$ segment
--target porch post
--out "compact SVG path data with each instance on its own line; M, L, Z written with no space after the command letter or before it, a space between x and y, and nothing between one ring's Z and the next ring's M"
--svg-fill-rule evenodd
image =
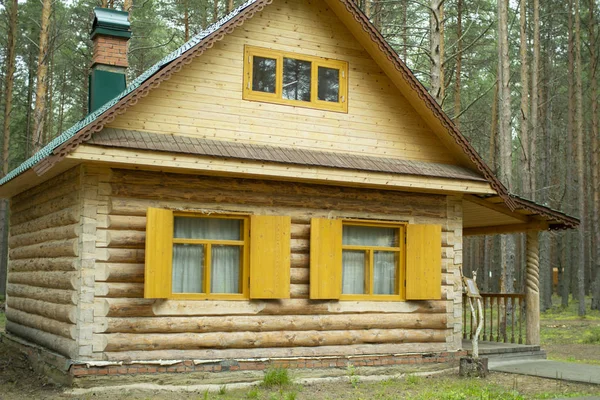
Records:
M527 260L526 273L526 344L531 345L540 345L540 306L539 283L539 250L538 231L534 230L527 231L526 250Z

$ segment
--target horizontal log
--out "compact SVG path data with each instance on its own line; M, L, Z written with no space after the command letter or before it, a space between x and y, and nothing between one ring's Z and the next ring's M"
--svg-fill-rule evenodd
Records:
M363 355L387 355L429 353L438 353L447 351L449 346L445 343L402 343L400 344L368 344L341 346L297 347L284 348L232 349L220 350L216 349L198 350L152 350L121 352L105 352L104 357L109 361L136 360L173 360L192 359L197 360L254 359L275 358L306 357L328 357L332 356L345 357L351 362L351 357Z
M78 225L76 224L56 227L45 229L35 232L28 233L20 235L12 236L9 239L9 248L13 249L20 247L36 244L53 241L67 239L72 239L78 237Z
M294 239L309 239L310 237L310 224L302 224L292 223L291 228L291 238Z
M294 268L308 268L310 263L310 257L308 253L291 253L291 267Z
M309 297L309 285L307 284L291 284L290 287L290 295L292 299L308 299Z
M6 318L11 321L19 324L28 327L60 336L70 339L76 339L76 325L57 321L55 320L17 310L9 307L6 311Z
M337 330L385 329L446 329L447 314L416 314L376 313L375 314L325 315L267 316L215 316L211 317L127 318L110 318L102 319L101 325L97 325L96 333L184 333L231 332L244 331L253 332L318 330L316 331Z
M418 329L414 330L400 329L383 330L379 329L371 330L312 331L244 332L208 333L143 334L125 334L119 333L102 335L105 345L102 351L128 351L173 349L178 350L187 350L207 348L218 349L268 348L273 347L305 347L339 345L401 343L446 342L446 330Z
M21 224L11 224L10 235L20 235L54 227L68 225L76 223L79 221L79 209L74 207L57 211L57 212L45 215L35 220L26 222Z
M76 341L29 327L18 324L9 320L6 324L6 331L19 337L52 350L64 356L71 358L77 358L78 349Z
M50 271L73 271L77 269L78 259L75 257L63 257L61 258L39 258L31 259L9 260L9 271L14 272Z
M22 284L41 287L59 289L75 289L78 287L79 275L78 271L37 271L33 272L10 272L8 275L8 283Z
M447 301L428 301L406 302L332 301L316 301L305 299L292 299L268 301L195 301L136 299L119 299L103 298L96 299L94 316L121 317L178 316L239 315L312 315L335 314L374 313L447 313Z
M102 261L114 263L129 263L140 264L145 262L145 251L141 249L123 249L101 248L97 248L95 253L97 261Z
M124 173L114 172L112 186L114 195L133 198L157 198L167 200L183 200L197 202L215 202L218 192L218 202L224 204L250 204L258 206L296 207L362 211L368 208L370 212L377 212L413 215L415 208L431 214L435 213L445 218L446 196L369 189L339 188L341 187L310 184L216 177L120 170Z
M144 283L144 274L145 268L144 264L112 263L96 263L95 276L96 281L117 282L131 282Z
M43 258L51 258L77 256L78 254L78 239L68 239L66 240L59 240L30 245L10 250L10 259L20 259Z
M70 181L56 185L34 195L29 196L25 199L14 202L11 206L11 213L19 213L25 211L29 208L42 204L50 200L58 199L70 194L75 193L79 190L80 186L79 181Z
M97 230L97 247L124 248L130 248L143 249L145 246L145 231L125 230Z
M44 216L73 206L79 204L79 192L73 192L59 198L50 200L44 203L37 205L15 214L12 214L10 219L11 223L17 225L29 221L31 221Z
M291 268L290 273L291 279L291 283L294 284L307 284L309 283L310 275L310 270L307 268Z
M12 296L37 300L62 304L77 304L77 293L72 290L55 289L25 285L20 284L8 283L7 288L7 292L8 296Z
M77 166L49 180L19 194L13 197L12 200L15 203L19 203L26 202L30 199L40 194L45 193L50 189L79 182L80 180L80 170ZM13 206L11 203L11 209Z
M144 298L144 283L121 283L95 282L95 296L98 297L125 298Z
M310 248L310 241L307 239L291 239L290 244L290 248L292 253L308 253Z
M30 299L26 298L14 297L9 296L6 301L8 307L32 314L34 314L55 320L70 323L76 323L76 306L70 305L51 303L44 301Z
M106 228L112 230L129 230L146 231L146 218L143 216L114 215L107 215L99 217L99 226L102 228Z

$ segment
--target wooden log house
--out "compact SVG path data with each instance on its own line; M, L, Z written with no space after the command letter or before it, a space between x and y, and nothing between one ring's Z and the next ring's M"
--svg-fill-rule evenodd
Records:
M462 239L464 235L528 232L528 343L538 343L537 231L574 228L577 219L510 194L352 0L250 0L125 86L127 40L131 35L126 13L96 8L92 37L95 48L90 80L90 114L0 181L0 196L11 199L6 339L35 350L48 365L70 376L202 370L213 371L258 368L277 362L294 367L345 366L349 363L383 365L434 361L450 362L462 354Z

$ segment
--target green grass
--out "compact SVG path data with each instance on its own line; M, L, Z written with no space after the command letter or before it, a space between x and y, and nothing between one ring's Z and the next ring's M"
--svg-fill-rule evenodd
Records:
M553 399L559 397L566 397L585 396L591 394L598 394L600 389L594 387L580 388L565 387L563 383L559 381L548 383L542 388L539 382L533 383L517 376L506 378L502 381L495 381L494 379L460 378L456 375L450 375L431 377L427 378L413 375L409 375L402 379L392 379L376 382L363 382L357 387L353 387L336 382L313 385L302 387L296 387L300 392L285 389L281 387L263 388L254 388L244 391L232 391L227 393L228 399L287 400L299 400L303 399L320 400L346 399L351 400L394 400L398 399L419 400L439 399L444 400L482 399L489 400ZM531 392L531 387L535 387L535 392Z
M269 387L282 386L286 386L291 384L292 382L287 369L283 368L271 368L265 371L265 375L263 379L262 386L269 388Z

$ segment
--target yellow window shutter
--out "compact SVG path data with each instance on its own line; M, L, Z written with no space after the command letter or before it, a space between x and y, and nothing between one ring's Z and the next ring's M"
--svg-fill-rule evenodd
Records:
M287 216L251 216L250 221L250 298L257 299L277 299L290 298L290 264L291 218Z
M406 264L406 300L430 300L441 299L441 225L407 225Z
M342 282L342 221L317 218L312 218L311 223L310 252L310 299L339 299L341 294Z
M173 244L173 212L170 210L151 208L147 210L145 259L145 273L144 298L168 298L171 292L172 279L171 274L172 266Z

